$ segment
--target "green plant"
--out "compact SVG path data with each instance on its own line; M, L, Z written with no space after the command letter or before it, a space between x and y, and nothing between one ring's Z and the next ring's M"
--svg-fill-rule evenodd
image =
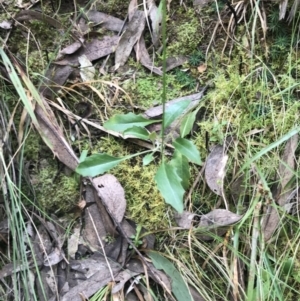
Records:
M185 138L190 132L195 121L196 111L184 115L180 128L180 137L175 139L172 144L175 149L172 159L167 163L165 159L158 168L155 176L155 180L159 190L163 196L166 202L175 208L179 212L183 212L183 197L185 190L188 186L188 181L190 176L189 171L189 166L188 161L200 165L201 163L200 154L195 145L190 141ZM142 161L144 165L149 164L154 158L154 153L158 151L162 145L162 152L166 151L163 143L155 133L150 133L144 126L157 122L132 113L115 115L104 124L105 128L122 133L124 138L129 137L133 137L153 142L153 149L146 151L123 157L114 157L104 153L99 154L95 154L81 161L76 170L80 174L84 176L95 176L103 173L116 166L123 161L133 157L146 154ZM167 128L181 115L183 111L187 109L189 102L185 100L174 104L165 110L162 122L163 128Z

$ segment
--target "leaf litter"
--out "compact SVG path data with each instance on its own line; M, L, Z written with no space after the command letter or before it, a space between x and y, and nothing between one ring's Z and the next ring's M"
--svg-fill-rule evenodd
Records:
M82 230L84 239L78 240L79 229L76 228L77 237L74 242L69 241L71 258L69 265L71 273L67 276L60 273L55 274L46 269L49 265L58 270L63 270L65 256L62 247L64 241L61 237L60 231L53 223L45 222L40 225L37 232L33 231L31 239L34 243L43 246L39 251L36 247L33 255L36 259L37 264L46 275L44 279L48 286L47 295L48 300L55 300L57 294L61 295L61 300L82 300L80 296L89 297L106 284L112 281L118 282L113 289L113 294L123 289L125 284L131 278L145 272L142 263L133 259L129 260L127 268L121 272L121 268L130 254L128 250L128 243L114 222L121 223L128 237L136 233L136 225L128 223L124 217L126 206L126 201L123 188L114 176L107 174L92 180L95 188L86 188L86 195L87 205L84 211L85 224ZM81 36L72 44L62 49L48 72L49 83L62 86L80 63L80 58L84 57L88 62L89 67L93 67L93 61L116 52L115 69L125 64L134 49L137 59L144 66L156 74L161 75L161 67L155 67L145 45L143 34L145 23L145 13L133 8L127 24L120 19L95 11L86 12L87 19L95 25L99 25L115 32L122 32L121 39L118 35L104 36L101 41L97 39L85 40ZM215 235L223 235L230 226L240 221L243 215L239 215L224 209L215 209L210 212L200 216L200 222L195 225L195 214L185 211L175 217L179 226L185 229L189 229L193 226L198 232L210 232L214 235L206 235L199 234L198 238L205 240ZM46 104L46 110L37 104L35 111L39 119L41 135L51 132L49 145L54 154L67 166L74 170L78 163L77 157L69 147L51 111ZM298 135L294 135L287 143L279 170L279 178L280 184L274 198L279 206L284 207L299 190L289 186L295 171L295 153L298 143ZM218 144L207 158L205 172L205 180L212 191L219 196L224 196L224 184L225 170L228 157L224 152L224 146ZM265 239L269 240L278 226L280 218L277 210L272 205L268 205L271 212L263 218L263 230ZM153 1L147 1L153 32L153 43L157 44L159 40L159 26L158 9ZM55 19L48 19L37 14L28 12L18 16L19 21L27 20L33 17L48 23L57 28L62 29ZM171 285L167 277L151 265L150 274L160 274L167 289L170 293ZM169 58L169 70L186 62L186 57L180 58ZM149 119L161 115L161 108L156 107L144 113ZM13 273L12 265L5 265L0 272L1 279ZM78 25L84 34L89 32L85 18L81 18ZM191 96L191 102L200 100L204 93L201 92ZM53 95L50 91L42 87L39 92L43 96ZM54 278L67 280L60 284L61 290L56 286ZM154 246L153 237L147 243L150 249ZM198 72L204 72L206 68L204 64L199 66ZM86 253L76 254L84 244ZM92 77L82 77L83 81L92 80ZM23 270L26 268L20 264L16 270ZM137 265L135 269L128 268L131 265ZM84 255L91 257L83 259ZM78 255L83 258L76 259ZM163 264L168 267L168 262ZM114 242L108 242L112 238ZM32 260L29 266L33 266Z

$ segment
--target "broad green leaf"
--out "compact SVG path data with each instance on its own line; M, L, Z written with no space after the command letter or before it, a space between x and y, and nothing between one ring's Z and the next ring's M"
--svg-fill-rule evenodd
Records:
M189 161L195 163L199 165L201 165L201 161L200 154L198 150L194 144L190 141L184 138L177 138L173 143L173 145L177 151L178 150L182 155L186 156Z
M184 190L181 183L181 179L176 172L176 168L175 167L165 163L162 163L157 172L155 176L155 180L157 184L159 190L167 203L171 205L174 209L181 213L183 212L183 200Z
M196 110L188 114L184 117L180 126L180 132L181 138L183 138L191 132L196 119L196 116L199 110L199 109Z
M149 133L145 128L134 126L124 131L123 133L125 136L126 139L126 135L131 136L133 136L139 139L145 140L149 140Z
M163 119L165 129L167 127L181 115L190 103L190 101L188 100L183 100L170 106L166 108L164 117Z
M116 166L121 162L125 160L130 158L130 156L123 157L119 158L111 156L107 154L103 154L99 153L101 154L95 154L91 156L86 158L83 162L80 162L76 169L76 172L83 176L89 176L93 177L97 175L105 173L107 171L112 168Z
M185 190L188 189L189 185L190 174L189 165L187 158L180 153L180 152L175 150L172 160L171 159L170 164L176 168L176 171L179 176L182 180L181 181L182 185Z
M172 292L178 301L193 301L193 299L188 288L188 287L179 271L176 268L173 264L173 263L158 253L156 252L151 251L147 253L149 254L148 255L151 259L156 269L164 270L164 271L171 279Z
M151 154L147 154L143 159L143 166L146 166L147 165L154 160L154 158L153 153L149 153Z
M106 122L104 123L104 127L109 130L111 130L119 132L123 132L130 128L135 127L133 126L140 127L144 127L150 124L159 122L161 120L150 120L145 118L140 115L137 115L133 113L129 113L127 114L117 114L115 115Z

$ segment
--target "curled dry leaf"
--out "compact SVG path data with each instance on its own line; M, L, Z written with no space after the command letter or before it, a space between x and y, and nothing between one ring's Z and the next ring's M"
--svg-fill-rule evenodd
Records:
M160 32L162 19L162 15L161 12L156 5L154 0L147 0L148 14L151 20L152 30L152 41L155 47L157 47L159 42Z
M124 216L126 208L126 202L124 190L119 182L116 177L110 174L106 174L104 175L93 179L94 187L97 187L97 191L98 195L102 200L113 216L120 224Z
M83 55L78 57L78 61L80 65L80 75L83 82L90 81L91 81L94 79L95 73L95 68L91 62L87 57L86 55Z
M202 215L200 220L199 227L204 227L208 229L221 227L228 226L232 225L238 222L242 217L242 215L239 215L227 210L223 209L215 209L210 212L204 215Z
M115 35L113 36L104 36L101 40L95 39L86 42L85 47L80 48L79 50L72 54L67 56L62 60L54 62L56 63L54 64L61 65L68 65L77 66L79 65L78 58L79 56L86 55L87 58L91 61L95 60L108 55L115 51L115 47L117 46L119 38L119 37Z
M223 194L223 181L225 174L225 169L228 158L228 156L224 154L224 147L221 145L216 145L212 151L209 155L207 159L205 171L205 178L208 185L211 190L216 194L222 196Z
M64 253L61 249L57 248L55 248L51 253L45 256L44 265L47 266L52 266L60 262L64 257Z
M129 23L125 31L122 35L118 44L115 55L115 69L117 69L125 64L134 46L140 38L143 32L145 25L145 19L146 21L145 13L139 10L136 10Z
M75 42L67 46L60 51L59 52L58 56L62 56L67 54L68 55L75 53L79 48L81 48L84 41L84 39L79 39L79 41L75 41Z
M190 229L193 223L193 218L194 218L196 214L186 211L181 212L183 213L175 213L175 220L178 226L183 228L186 229Z
M197 235L198 238L204 240L212 240L214 235L216 235L221 236L225 234L229 226L234 224L238 222L242 217L241 215L238 215L227 210L223 209L216 209L206 214L201 216L201 218L199 224L199 228L195 230L198 233L204 233L207 235ZM211 233L211 235L207 234Z
M198 72L200 73L204 73L207 69L207 65L205 64L201 64L203 65L199 65L197 68Z

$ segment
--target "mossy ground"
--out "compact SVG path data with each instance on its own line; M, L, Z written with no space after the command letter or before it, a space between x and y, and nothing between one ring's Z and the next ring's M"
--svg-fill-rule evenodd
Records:
M297 42L292 40L294 32L286 20L278 21L278 7L274 4L268 4L268 35L264 44L255 36L254 55L249 55L250 40L246 24L239 24L236 33L237 40L230 55L228 45L221 54L225 42L226 34L221 29L216 32L214 46L206 55L205 50L209 43L213 27L218 20L216 6L204 7L199 14L189 3L187 9L172 1L171 10L168 15L168 35L167 56L185 55L189 57L189 62L183 66L167 73L167 98L171 99L196 92L196 89L213 80L214 87L210 89L200 104L205 112L197 122L199 130L191 137L200 151L204 160L207 155L207 144L225 143L226 137L231 136L235 142L233 147L229 148L230 163L227 170L225 192L233 209L236 204L231 197L230 182L235 178L237 169L249 158L276 140L298 124L299 108L297 84L299 80L299 57ZM162 229L169 226L169 207L165 204L157 190L153 179L160 159L147 166L142 166L141 158L137 157L121 164L110 172L117 177L124 188L128 204L126 216L152 230ZM25 150L25 158L37 162L49 161L34 172L39 180L36 187L38 203L42 206L44 211L68 211L78 200L78 182L73 177L67 177L62 173L56 175L57 165L50 153L45 157L41 156L39 139L34 132L29 136ZM135 78L130 76L125 79L115 74L108 74L105 79L113 82L117 79L119 84L130 96L133 104L141 108L148 108L161 102L162 78L151 74L130 58L127 68L136 71ZM24 60L30 50L30 55L26 65L31 78L37 73L42 74L49 61L42 49L50 48L50 57L54 55L57 44L52 42L60 35L49 35L49 29L41 22L33 22L32 27L33 34L39 38L42 50L38 49L36 44L20 37L21 31L17 30L11 38L14 45L18 40L17 49ZM82 150L88 148L90 153L103 152L120 157L141 150L127 142L110 137L100 136L90 146L86 139L74 144ZM198 214L208 212L215 206L219 199L210 193L203 180L193 193L192 207ZM254 163L263 174L266 181L272 183L276 180L282 150L282 146ZM99 3L98 9L118 17L125 17L127 10L127 1L109 1ZM182 253L182 262L188 263L190 253L186 250L188 237L173 235L173 253L179 257ZM104 112L108 118L117 112L127 112L130 104L122 92L112 109ZM282 244L270 244L270 251L276 258L281 251L285 250L286 242L292 238L288 229ZM103 101L93 94L93 104L98 110L104 108ZM198 244L193 250L199 262L203 261L204 255ZM218 9L227 25L229 17L228 12L220 5ZM204 63L208 66L204 73L199 73L197 67ZM64 99L69 107L74 107L74 99ZM250 11L246 16L249 20L249 27L253 21ZM106 86L107 95L116 90ZM245 210L249 203L238 204ZM288 222L294 227L298 222L293 220ZM299 260L299 253L290 254ZM257 34L260 35L262 30L258 25ZM198 170L194 169L192 175L197 176ZM99 119L100 115L96 112L93 117ZM292 292L289 300L295 300ZM300 277L296 272L293 280ZM202 274L197 269L198 277ZM269 46L266 52L265 43ZM225 284L220 280L221 286Z

